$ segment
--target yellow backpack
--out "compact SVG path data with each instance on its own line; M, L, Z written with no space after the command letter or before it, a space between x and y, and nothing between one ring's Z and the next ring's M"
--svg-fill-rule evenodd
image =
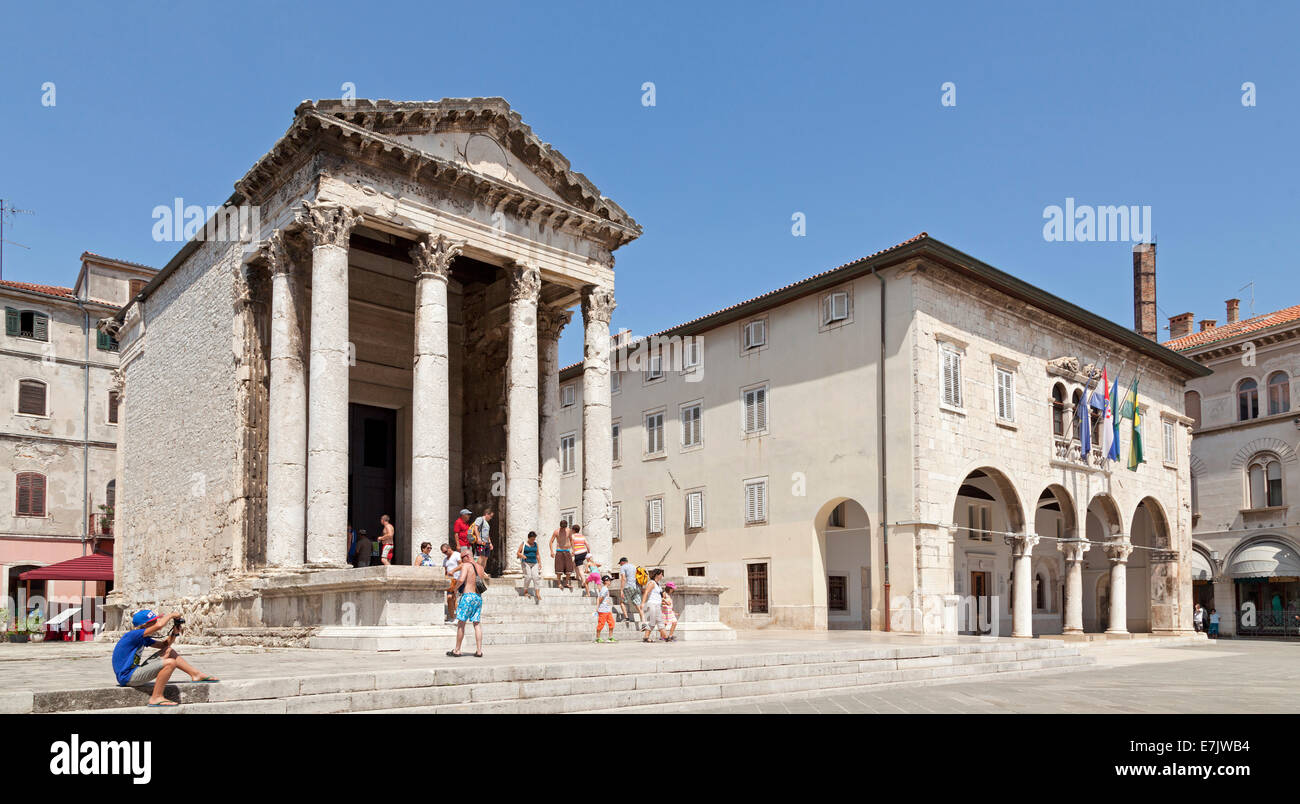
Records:
M649 575L643 567L637 565L635 573L635 579L638 586L643 586L647 584L649 580Z

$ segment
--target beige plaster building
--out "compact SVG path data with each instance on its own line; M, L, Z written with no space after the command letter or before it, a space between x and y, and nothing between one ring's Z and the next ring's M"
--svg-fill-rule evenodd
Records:
M1219 614L1221 635L1300 635L1300 516L1290 510L1300 498L1300 467L1296 453L1300 416L1293 405L1293 385L1300 374L1300 306L1241 320L1239 299L1226 302L1225 324L1205 318L1194 333L1192 312L1171 317L1169 347L1213 370L1213 374L1188 382L1186 410L1195 423L1191 455L1193 514L1192 568L1196 602Z
M0 480L0 601L27 590L18 575L28 570L79 557L93 550L96 537L112 539L111 509L115 502L115 454L119 414L114 374L118 364L118 342L97 330L98 320L114 315L155 273L152 268L87 253L82 254L80 271L72 288L3 280L0 287L5 313L5 330L0 352L0 372L5 400L0 423L0 447L4 469ZM31 594L66 602L105 591L70 581L34 582Z
M301 103L288 130L241 180L222 214L241 221L260 221L260 229L192 239L118 318L125 389L119 486L118 607L184 605L196 628L419 624L441 612L428 604L430 584L345 566L349 524L378 536L380 516L388 513L396 528L396 564L410 564L422 541L446 542L455 511L495 507L493 572L512 572L515 549L559 490L550 423L557 398L556 342L575 305L582 308L587 440L609 445L608 325L613 306L613 251L639 236L641 228L496 97L423 102L325 101ZM593 544L609 552L610 469L596 452L581 490ZM373 590L375 607L353 612L346 591ZM389 591L413 594L407 620Z
M924 235L617 349L612 394L613 552L595 554L608 565L623 557L676 574L713 576L727 587L721 598L722 621L736 628L854 628L1011 634L1181 632L1191 629L1191 493L1183 383L1208 371L1155 342L1155 246L1137 247L1134 254L1136 332L1100 318ZM1129 424L1122 426L1120 462L1082 453L1075 411L1088 387L1096 389L1103 362L1126 389L1138 373L1146 462L1128 471ZM587 524L584 466L591 462L580 365L560 373L561 515ZM1096 412L1083 418L1100 433Z

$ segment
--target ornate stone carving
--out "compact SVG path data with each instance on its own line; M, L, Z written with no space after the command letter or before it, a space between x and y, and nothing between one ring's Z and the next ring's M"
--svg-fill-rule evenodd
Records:
M1152 552L1151 559L1153 563L1178 563L1180 556L1180 552L1173 550L1157 550Z
M114 318L110 317L97 320L97 330L106 334L115 339L117 339L119 335L122 325Z
M572 312L566 309L547 306L543 306L538 309L538 325L539 337L544 341L554 341L558 339L564 327L571 321Z
M110 388L117 394L119 406L125 401L125 385L126 379L123 367L119 366L112 371L110 381Z
M598 285L587 285L583 287L582 304L582 312L585 321L598 321L608 324L616 306L613 289Z
M259 246L258 259L266 264L271 275L293 274L305 263L304 256L287 235L282 230L275 230L272 235Z
M410 252L413 263L416 269L415 276L416 281L423 277L434 277L446 280L452 260L463 252L464 241L453 240L441 234L428 234L414 245Z
M511 273L510 298L511 302L523 301L535 304L540 296L541 283L540 272L536 266L515 262L510 269Z
M352 229L362 221L362 216L354 212L351 208L338 204L323 202L310 202L304 201L296 216L296 221L303 226L314 247L329 246L347 248Z
M1131 542L1126 537L1118 540L1107 543L1104 548L1110 561L1114 564L1121 564L1126 563L1134 548Z
M1078 563L1083 561L1087 552L1091 547L1090 543L1083 539L1066 539L1057 542L1057 549L1063 554L1064 560L1068 563Z
M1041 537L1036 534L1017 534L1015 535L1004 535L1004 542L1012 547L1014 557L1020 557L1031 554L1034 547L1041 541Z

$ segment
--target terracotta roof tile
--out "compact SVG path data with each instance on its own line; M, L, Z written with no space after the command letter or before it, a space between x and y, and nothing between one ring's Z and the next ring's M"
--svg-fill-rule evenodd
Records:
M1177 351L1186 351L1247 334L1264 330L1281 325L1300 321L1300 304L1278 311L1192 333L1163 343L1166 348Z
M77 300L73 288L46 285L6 280L0 280L0 287L6 287L74 301ZM119 307L117 303L96 299L86 299L86 301L97 305L112 307Z

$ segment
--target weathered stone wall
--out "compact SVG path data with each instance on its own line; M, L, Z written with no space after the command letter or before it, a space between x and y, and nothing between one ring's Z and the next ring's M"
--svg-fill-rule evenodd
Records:
M240 243L204 243L143 304L144 348L134 355L131 341L124 345L129 361L125 367L127 402L124 409L129 437L124 447L124 485L132 491L119 526L116 588L128 610L140 605L171 606L218 590L245 566L246 536L243 525L245 411L241 410L240 366L247 333L238 312L241 253Z

